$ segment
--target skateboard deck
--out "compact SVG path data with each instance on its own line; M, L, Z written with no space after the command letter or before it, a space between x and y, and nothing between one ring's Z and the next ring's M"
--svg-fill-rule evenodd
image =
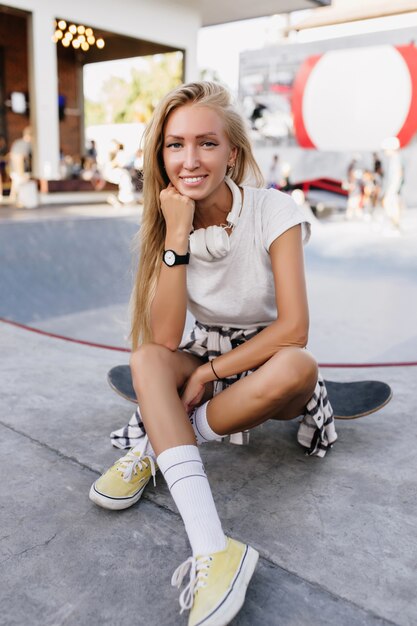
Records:
M336 419L356 419L378 411L388 403L392 396L392 390L386 382L372 380L347 382L339 382L324 380L328 395ZM131 373L129 365L120 365L112 368L108 373L108 380L110 387L120 395L133 403L137 402L136 395L133 387Z

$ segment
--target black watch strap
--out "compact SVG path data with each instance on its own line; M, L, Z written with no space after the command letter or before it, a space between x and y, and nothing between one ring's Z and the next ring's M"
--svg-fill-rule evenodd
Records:
M163 256L163 260L166 265L170 267L180 265L189 264L190 254L188 251L185 255L179 255L174 251L169 249L164 251Z

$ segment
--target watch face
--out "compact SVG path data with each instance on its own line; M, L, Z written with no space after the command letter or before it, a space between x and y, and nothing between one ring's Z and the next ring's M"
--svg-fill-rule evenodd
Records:
M175 264L175 254L173 251L169 250L167 250L164 255L164 260L167 265L172 266Z

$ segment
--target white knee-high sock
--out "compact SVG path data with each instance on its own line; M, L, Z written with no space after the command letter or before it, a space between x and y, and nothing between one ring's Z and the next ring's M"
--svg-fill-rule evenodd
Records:
M157 457L157 463L163 474L184 523L194 556L211 554L224 549L226 545L226 539L218 515L205 471L197 446L189 445L184 445L167 449Z
M210 441L221 441L223 437L213 431L208 423L206 414L209 401L208 401L199 407L191 414L189 418L194 430L196 436L197 442L200 446L203 443Z

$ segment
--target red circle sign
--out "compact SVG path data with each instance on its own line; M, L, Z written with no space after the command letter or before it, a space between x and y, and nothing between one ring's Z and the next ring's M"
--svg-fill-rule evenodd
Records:
M307 58L298 71L294 85L292 107L296 137L300 146L325 150L378 150L385 139L394 136L398 137L401 146L406 145L417 130L417 50L413 45L397 47L386 45L380 46L336 50Z

